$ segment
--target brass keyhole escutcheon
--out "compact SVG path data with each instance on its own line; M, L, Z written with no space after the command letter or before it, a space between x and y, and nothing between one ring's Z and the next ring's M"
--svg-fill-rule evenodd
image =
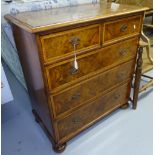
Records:
M70 40L70 44L71 42L72 46L77 46L79 44L80 40L80 38L76 36L72 37Z

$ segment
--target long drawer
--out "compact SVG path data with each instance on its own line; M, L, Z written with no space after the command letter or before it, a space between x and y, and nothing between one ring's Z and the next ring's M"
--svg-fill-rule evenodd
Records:
M70 115L63 119L58 121L57 124L59 134L59 138L61 142L70 138L76 134L77 133L86 128L96 121L109 113L120 106L124 104L128 101L130 87L130 83L127 83L123 85L119 87L118 87L109 93L97 99L93 102L79 109Z
M120 63L121 62L126 61L134 57L135 57L137 48L138 42L137 43L138 38L134 38L127 40L101 49L91 53L94 53L92 54L90 53L86 55L79 56L77 61L78 61L79 68L76 73L72 68L73 59L70 59L57 64L46 67L46 75L48 83L49 90L52 91L57 88L64 86L69 83L74 82L87 75L88 76L95 72L100 71L107 67L111 65L116 65Z
M41 43L42 47L42 51L41 51L43 56L44 62L49 62L54 59L65 56L71 54L73 54L73 50L74 50L72 43L73 40L77 40L78 44L77 48L77 52L79 52L81 50L92 49L96 47L100 47L100 26L98 23L97 25L87 26L83 28L79 28L62 32L57 33L53 34L46 35L44 36L40 36Z
M102 73L101 74L90 79L85 82L79 84L69 88L57 94L52 96L52 104L54 109L55 115L55 117L72 109L82 104L88 100L92 99L92 98L117 84L121 83L121 82L131 78L132 72L133 74L135 60L132 60L124 64L118 66L112 69Z
M111 40L119 39L121 38L130 36L135 34L139 34L141 29L141 23L140 21L142 20L142 16L132 16L134 17L123 18L118 20L107 22L105 22L105 24L103 28L104 29L103 38L103 45L104 43L104 42L113 41Z

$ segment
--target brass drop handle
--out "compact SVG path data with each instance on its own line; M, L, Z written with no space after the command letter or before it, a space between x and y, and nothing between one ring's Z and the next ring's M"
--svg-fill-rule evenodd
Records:
M127 30L128 26L127 24L123 24L122 26L121 24L120 31L121 32L125 32Z
M71 98L72 100L77 99L81 96L80 92L76 92Z
M120 98L120 94L115 94L114 98L116 99L116 100Z
M81 93L80 92L76 92L69 100L69 102L75 100L77 100L81 95Z
M72 122L75 124L77 124L81 122L81 119L79 118L76 118L72 119Z
M120 48L119 53L121 56L125 56L127 53L128 52L127 49L121 49Z

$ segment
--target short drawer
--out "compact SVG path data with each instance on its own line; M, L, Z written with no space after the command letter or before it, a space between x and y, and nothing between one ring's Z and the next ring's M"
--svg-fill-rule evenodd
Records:
M101 74L90 79L73 87L69 88L68 89L63 91L58 94L53 96L53 106L55 113L55 117L72 109L79 106L80 105L102 93L106 90L122 82L131 78L132 72L133 74L135 60L133 60L126 63L116 67L112 69L102 73Z
M73 82L76 82L80 78L88 76L95 73L95 72L103 70L107 66L119 64L120 62L128 60L134 57L135 57L137 49L138 41L137 37L132 39L128 40L106 47L86 55L80 56L79 56L77 61L78 61L79 68L75 73L73 69L72 70L73 59L70 59L60 63L46 67L46 72L49 90L51 91L66 84Z
M128 83L118 87L109 93L108 93L92 102L92 103L86 105L76 111L65 118L61 120L58 121L57 125L58 127L59 137L61 141L68 139L76 134L82 130L93 124L95 122L101 118L127 102L129 97L130 86L129 83Z
M90 26L89 26L82 28L75 29L62 32L53 34L46 35L44 36L40 36L41 43L42 47L42 52L43 58L45 62L48 62L54 59L71 54L73 54L74 48L73 44L72 43L73 40L77 40L78 44L76 47L77 52L79 52L82 50L92 49L100 46L100 30L101 28L99 24L96 25Z
M104 29L103 33L104 31L103 38L103 42L106 42L121 38L122 37L124 37L131 36L131 35L140 33L141 27L140 29L141 24L141 20L142 16L137 16L133 17L125 18L119 20L108 22L105 23Z

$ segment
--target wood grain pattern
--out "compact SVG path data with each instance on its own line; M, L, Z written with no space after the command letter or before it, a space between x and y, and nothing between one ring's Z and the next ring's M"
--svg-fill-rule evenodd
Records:
M127 40L122 43L122 42L103 48L102 49L91 52L85 55L79 56L78 55L77 60L79 67L79 68L76 73L72 73L73 62L74 60L73 59L69 59L60 63L48 66L46 69L47 78L49 89L50 91L54 91L54 89L58 87L65 86L66 83L76 82L79 78L83 77L84 79L85 75L89 76L95 72L100 72L105 69L104 68L111 65L115 65L133 58L136 56L136 52L138 45L138 38L134 38Z
M84 129L88 126L90 126L93 122L97 121L97 120L113 110L124 104L128 101L128 95L129 95L127 90L129 89L130 85L129 83L125 84L124 85L117 88L102 97L98 98L95 102L90 103L78 110L74 113L67 117L61 120L59 120L57 124L59 132L59 137L61 142L65 141L71 137L77 132Z
M147 10L150 8L144 7L136 6L121 4L116 8L115 9L112 7L112 3L99 3L95 5L93 4L89 4L74 6L70 7L58 8L46 10L34 11L28 12L24 12L14 15L7 14L5 17L7 20L32 33L35 33L49 30L67 26L94 21L125 15L142 12Z
M105 42L116 39L126 36L132 35L136 33L139 34L141 29L141 23L140 25L142 18L141 16L136 16L134 17L124 18L122 19L110 22L106 22L104 28L103 27L104 31L105 34L103 39L104 41Z
M103 92L115 85L121 83L121 82L131 78L131 76L134 70L134 65L135 61L134 59L124 64L102 73L97 76L90 79L85 82L79 83L78 86L76 85L66 91L62 91L62 93L58 93L57 95L53 95L54 107L52 108L55 108L55 115L57 116L82 104Z
M100 26L98 23L97 25L89 26L83 28L75 29L58 33L42 36L40 37L42 45L42 54L45 62L48 61L52 61L52 59L59 57L63 57L66 55L75 53L74 52L74 47L71 42L71 39L78 37L79 39L79 43L76 47L76 50L77 54L80 50L91 49L92 49L96 47L100 47Z
M32 105L32 108L35 109L40 117L40 118L44 123L45 128L46 128L53 138L55 137L54 132L52 126L51 117L52 113L51 108L49 108L48 100L46 94L46 89L44 85L44 80L42 74L41 65L38 54L38 50L36 42L36 39L34 34L31 34L22 29L21 29L15 25L12 25L13 33L16 45L17 45L17 49L20 60L22 67L27 86L31 101Z

